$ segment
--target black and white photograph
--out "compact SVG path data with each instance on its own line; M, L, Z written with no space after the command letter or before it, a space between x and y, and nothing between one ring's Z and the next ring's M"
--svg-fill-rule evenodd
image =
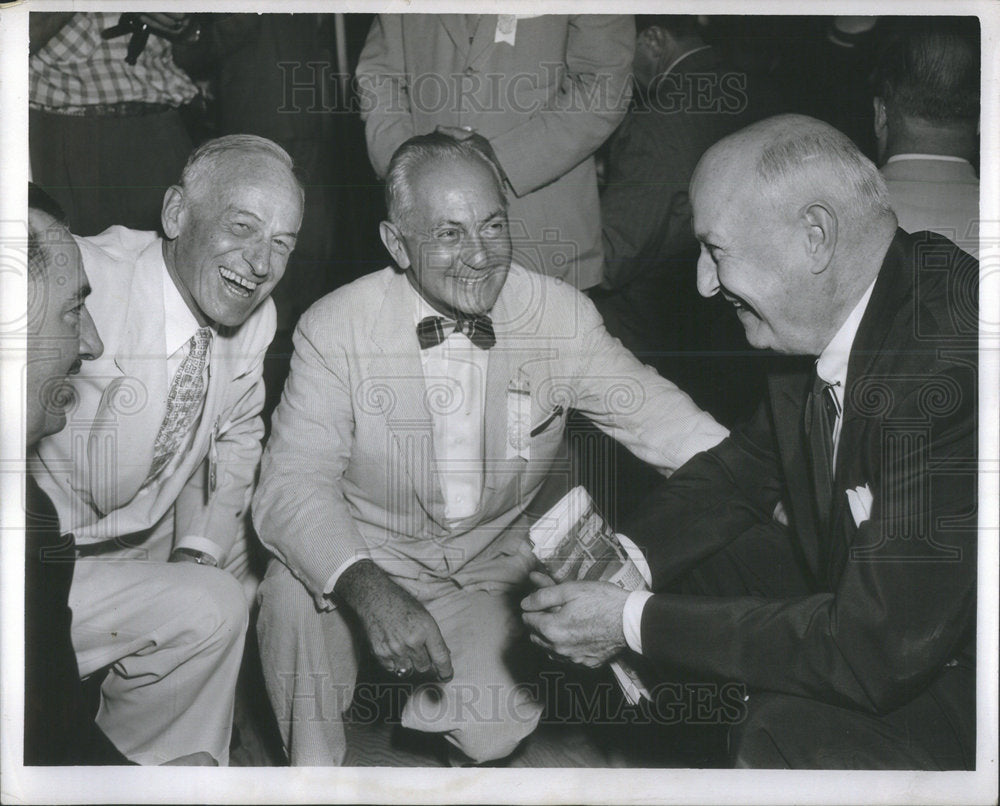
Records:
M4 803L624 803L993 804L997 803L1000 420L1000 8L988 0L839 2L411 2L31 0L0 4L0 571L0 794Z

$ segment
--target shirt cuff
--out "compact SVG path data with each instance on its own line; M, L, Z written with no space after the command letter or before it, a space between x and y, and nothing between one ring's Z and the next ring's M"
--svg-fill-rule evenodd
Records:
M642 654L641 635L641 622L643 609L648 599L654 595L651 591L634 591L627 598L622 612L623 630L627 645L637 653Z
M216 560L218 566L221 566L224 558L224 553L221 547L217 543L199 535L186 535L177 542L173 549L186 548L201 552L211 557Z

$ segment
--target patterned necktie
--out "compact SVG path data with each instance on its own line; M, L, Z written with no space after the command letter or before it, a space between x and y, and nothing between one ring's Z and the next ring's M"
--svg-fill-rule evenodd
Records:
M833 386L815 374L811 391L806 400L804 425L808 443L817 511L820 527L825 530L831 514L833 491L833 434L838 408Z
M156 437L153 461L145 482L147 485L167 465L177 450L183 437L187 434L204 395L204 373L212 332L207 326L198 329L189 342L189 351L176 371L168 394L166 412Z
M490 317L485 315L461 317L457 320L447 319L440 316L427 316L417 324L417 335L421 349L426 349L439 345L450 335L455 332L462 333L468 337L473 344L482 349L487 350L495 345L496 340Z

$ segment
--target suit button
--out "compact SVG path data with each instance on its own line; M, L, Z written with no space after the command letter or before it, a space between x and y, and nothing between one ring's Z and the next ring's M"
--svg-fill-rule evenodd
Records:
M469 66L468 65L465 69L465 74L470 75L474 74L477 72L473 67Z

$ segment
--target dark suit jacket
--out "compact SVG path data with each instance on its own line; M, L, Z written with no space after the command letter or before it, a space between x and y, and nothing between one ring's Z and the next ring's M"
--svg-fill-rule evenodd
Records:
M647 550L656 591L757 524L769 522L780 499L790 518L793 546L809 579L809 595L780 599L751 596L700 597L665 593L652 597L644 609L641 628L644 655L693 679L741 680L752 688L808 697L880 713L897 707L940 679L949 664L974 664L977 532L977 385L978 263L947 240L927 232L911 236L898 229L883 263L850 355L835 478L834 507L828 531L819 532L801 428L810 373L795 371L769 378L769 394L754 418L717 447L694 458L661 487L628 532ZM846 491L866 487L872 495L871 517L856 525Z
M604 287L590 291L607 329L643 360L690 393L698 403L727 425L759 401L764 375L758 371L753 386L734 395L727 380L738 363L743 374L749 370L746 357L726 359L725 354L749 349L737 320L726 305L699 297L696 287L696 265L699 249L692 230L688 186L702 154L721 138L782 108L768 84L726 65L712 47L694 51L653 82L648 97L635 104L611 140L607 164L607 180L600 197L604 259ZM695 351L710 360L690 358ZM761 363L764 354L756 354L752 360Z
M67 602L75 563L75 546L72 534L60 536L58 518L50 500L30 476L26 476L25 681L24 764L36 765L130 764L94 722L87 705L70 636L72 614Z

